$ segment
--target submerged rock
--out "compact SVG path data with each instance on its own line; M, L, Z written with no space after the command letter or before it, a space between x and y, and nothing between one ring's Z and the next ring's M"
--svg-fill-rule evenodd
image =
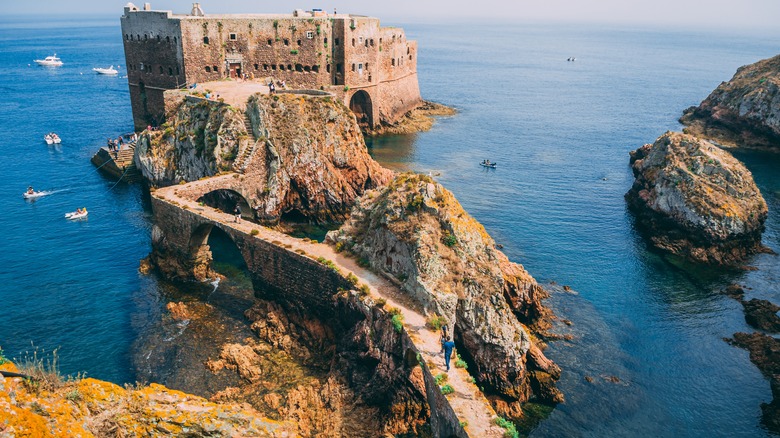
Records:
M686 134L667 132L652 144L646 145L631 153L631 166L636 179L626 196L629 207L636 214L638 226L647 233L654 246L697 262L719 265L732 265L740 263L751 254L762 251L761 238L767 214L767 206L748 169L727 152L708 142Z
M760 146L772 148L780 148L780 55L745 66L740 67L730 81L721 83L699 106L688 108L679 121L689 127L685 130L698 135L713 137L723 142L740 146Z
M776 332L780 331L780 318L776 313L780 311L780 307L768 301L754 298L748 301L742 301L745 313L746 322L755 328L771 332Z
M776 433L780 433L780 340L765 334L757 333L735 333L733 339L728 339L727 341L739 347L746 349L750 354L750 360L755 364L765 377L770 380L773 399L771 403L762 403L762 421L769 429Z
M395 277L405 293L429 315L443 316L454 328L455 340L463 347L459 350L474 366L473 374L487 393L497 394L503 402L493 404L507 413L520 411L510 405L524 402L533 397L552 403L562 402L564 396L553 386L561 370L537 348L528 328L546 327L550 312L541 302L548 294L521 265L511 262L497 247L482 225L468 215L451 193L428 177L414 174L401 174L385 188L369 192L357 202L348 222L339 230L328 233L328 240L353 253L374 268Z

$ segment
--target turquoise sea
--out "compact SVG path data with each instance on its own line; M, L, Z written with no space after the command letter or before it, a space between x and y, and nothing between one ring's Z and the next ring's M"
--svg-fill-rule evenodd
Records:
M683 266L648 250L622 200L632 182L627 152L681 127L676 121L682 110L699 102L742 65L778 54L777 35L604 26L520 24L454 25L386 23L400 25L420 44L419 77L423 97L458 108L458 115L440 119L430 132L409 136L387 137L369 142L372 154L388 167L434 173L503 246L508 257L523 264L540 282L570 286L577 294L554 293L549 304L574 325L558 327L573 340L552 342L547 354L565 369L560 384L568 399L534 429L532 436L767 436L760 424L760 404L771 400L769 384L749 361L747 353L722 341L737 331L749 331L739 304L719 292L733 282L747 286L747 296L780 301L778 256L758 255L751 262L756 271L727 272ZM133 358L145 354L138 341L157 325L171 285L137 273L138 261L150 251L148 206L140 186L113 183L96 172L88 160L107 137L131 131L132 125L118 17L36 20L7 16L0 18L0 209L0 228L5 232L0 259L0 341L6 356L19 358L36 348L48 351L58 348L62 371L125 383L139 378ZM771 209L763 243L780 253L780 155L739 150L736 154L751 170ZM66 64L60 69L37 68L31 60L56 52ZM33 203L23 200L21 195L28 185L56 192ZM91 67L121 64L119 78L93 75ZM91 211L87 221L68 222L63 214L85 205ZM61 146L47 146L41 137L54 130L64 139ZM477 164L483 159L499 162L497 170L485 170Z

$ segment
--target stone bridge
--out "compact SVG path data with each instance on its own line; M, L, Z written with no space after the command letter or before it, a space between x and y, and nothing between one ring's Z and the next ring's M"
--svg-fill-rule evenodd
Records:
M387 307L372 305L371 314L388 315L384 309L392 306L400 309L404 317L403 329L399 334L398 349L386 353L401 362L415 356L423 371L424 389L431 414L430 423L435 437L503 436L504 430L494 424L496 415L487 400L472 381L467 370L453 367L448 374L448 382L454 389L453 394L443 395L433 376L443 372L444 365L437 334L425 327L425 318L395 285L386 278L357 265L356 261L334 250L328 245L292 237L245 220L236 223L232 215L198 202L199 198L215 190L231 190L241 194L238 176L224 175L219 177L158 189L152 193L152 206L154 214L153 245L156 253L164 254L164 259L174 259L181 275L192 277L204 276L206 272L197 270L210 260L211 255L207 244L209 236L216 226L231 238L246 262L257 295L289 305L327 321L345 317L337 314L334 297L341 291L355 289L355 285L346 278L350 273L356 275L359 282L369 286L370 292L361 303L375 303L379 297L387 301ZM391 323L388 316L382 320ZM417 367L411 364L407 371Z

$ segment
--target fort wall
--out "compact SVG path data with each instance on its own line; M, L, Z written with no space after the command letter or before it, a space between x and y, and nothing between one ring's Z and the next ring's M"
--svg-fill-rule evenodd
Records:
M401 28L382 28L378 18L351 15L299 14L179 15L166 11L139 10L128 5L121 20L132 105L136 128L162 122L163 108L162 90L182 87L187 84L247 76L251 78L270 78L285 82L289 88L325 89L342 88L343 92L338 94L357 115L360 121L371 126L381 123L392 123L421 102L416 72L417 43L407 40ZM358 101L351 99L359 89L369 96L361 94Z

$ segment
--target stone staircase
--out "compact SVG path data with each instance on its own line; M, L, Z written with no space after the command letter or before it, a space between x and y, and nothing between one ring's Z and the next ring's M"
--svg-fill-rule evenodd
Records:
M247 114L243 114L243 119L245 127L251 138L250 144L243 151L235 160L233 166L234 171L240 173L244 173L255 152L258 142L251 125L251 122Z
M91 160L94 165L99 167L99 169L115 178L120 178L127 182L137 182L142 180L142 176L140 172L136 167L133 160L135 144L125 144L122 150L115 152L110 152L106 147L102 147Z

